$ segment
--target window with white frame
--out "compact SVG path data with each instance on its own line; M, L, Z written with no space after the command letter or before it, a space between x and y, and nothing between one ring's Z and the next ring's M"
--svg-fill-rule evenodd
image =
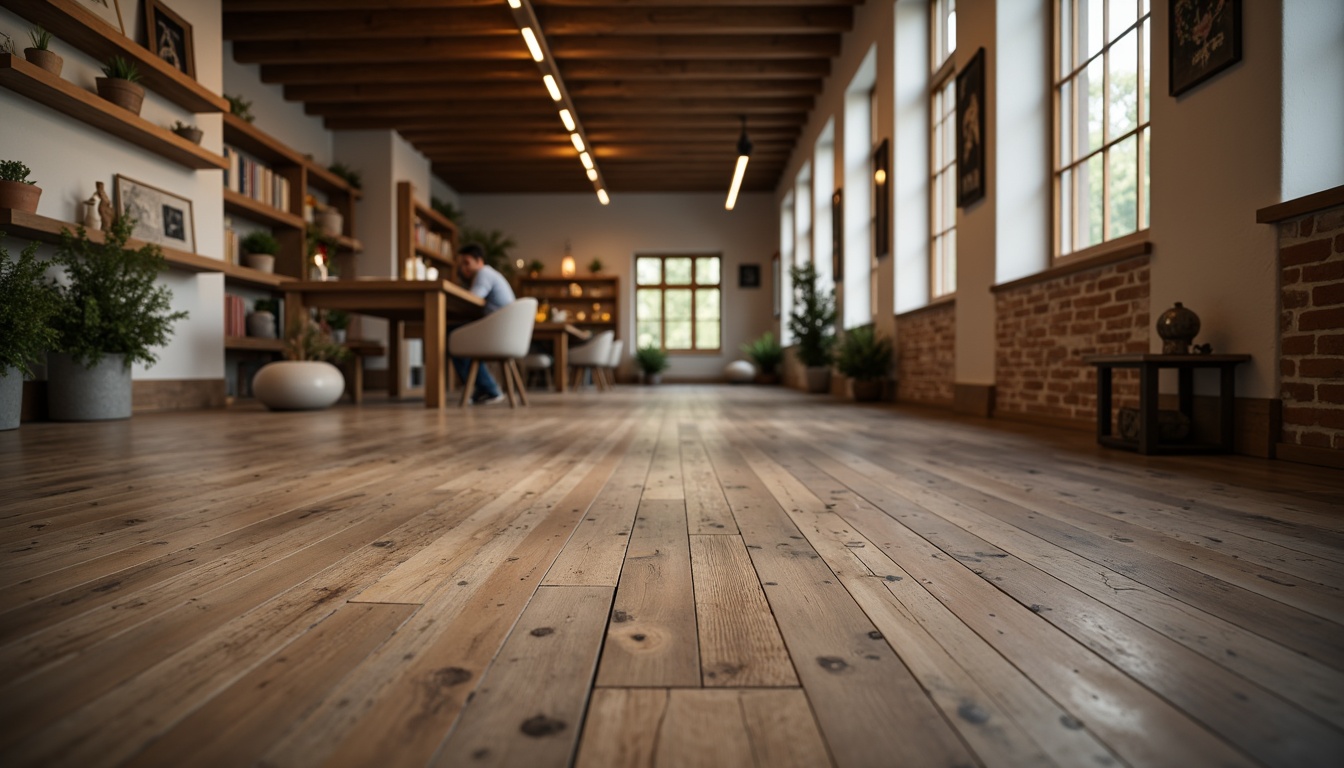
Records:
M955 81L956 16L955 0L935 0L930 7L931 49L932 55L929 97L930 135L930 183L929 187L930 235L929 263L930 297L934 299L954 293L956 289L956 162L955 127L956 94Z
M1150 68L1151 17L1150 0L1056 0L1055 137L1054 197L1056 206L1055 253L1060 258L1149 228Z
M638 255L636 259L636 335L638 348L652 346L671 351L718 351L721 347L722 308L721 293L721 258L716 255Z
M812 163L807 161L796 176L794 192L795 210L794 216L796 235L794 242L795 253L792 264L800 266L811 262L813 250L813 227L811 190L812 182Z
M791 190L781 202L780 213L780 247L781 265L779 282L776 287L782 319L789 317L792 311L792 285L789 267L794 263L795 241L794 218L794 196ZM782 322L780 329L781 343L786 345L792 342L792 336L787 322Z
M835 177L834 122L829 120L815 146L812 190L813 218L812 230L814 245L813 252L819 287L829 291L833 282L833 249L834 241L833 200Z

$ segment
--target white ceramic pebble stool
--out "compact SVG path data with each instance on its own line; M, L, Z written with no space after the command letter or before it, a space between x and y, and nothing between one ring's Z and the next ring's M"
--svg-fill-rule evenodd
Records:
M754 381L756 374L756 370L753 364L745 360L736 360L726 365L724 369L724 375L728 382L733 383L748 383Z

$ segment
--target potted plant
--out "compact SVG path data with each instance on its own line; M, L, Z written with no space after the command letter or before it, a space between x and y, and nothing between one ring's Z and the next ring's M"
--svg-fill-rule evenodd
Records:
M352 188L358 190L362 189L362 174L342 162L335 162L329 166L328 170L332 173L346 181Z
M595 258L590 263L588 267L591 274L597 275L603 270L604 264L602 260Z
M832 354L834 343L834 325L836 316L833 298L829 291L820 291L817 286L817 274L814 264L808 263L803 266L790 268L794 294L793 308L789 321L789 327L796 341L798 359L806 368L807 391L813 393L829 392Z
M488 231L469 228L464 228L462 232L463 243L475 243L480 246L484 252L484 262L507 277L512 277L515 268L510 258L510 252L516 245L515 241L500 230L492 230Z
M254 304L254 311L247 316L246 320L248 337L272 339L278 338L276 321L279 309L279 301L273 298L257 299Z
M544 269L544 263L539 260L534 259L527 265L527 273L529 277L536 278L540 276Z
M884 379L890 371L893 351L890 340L877 335L872 326L862 326L847 331L839 347L836 364L839 371L853 381L854 400L861 402L875 401L881 398Z
M778 384L779 378L777 369L783 359L783 349L778 341L771 332L766 332L760 337L741 346L742 351L749 356L758 368L757 382L764 384Z
M274 273L275 257L280 253L280 244L271 232L263 230L258 230L246 236L241 243L241 249L244 255L244 260L248 267L267 273Z
M326 314L325 319L325 323L330 330L333 342L340 344L344 344L347 339L347 333L350 321L350 316L347 312L340 310L329 310Z
M194 125L188 124L181 121L176 121L171 130L176 134L198 145L201 143L203 136L203 131Z
M145 94L144 87L140 85L141 77L136 64L119 55L110 58L103 67L104 77L96 79L97 91L101 97L131 112L136 115L140 114Z
M310 318L303 318L289 328L285 348L285 360L269 363L258 371L252 382L253 395L270 410L317 410L326 408L338 401L344 391L344 378L340 369L331 363L344 360L350 353L345 347L334 342L327 330Z
M35 214L42 190L36 186L35 181L27 180L31 169L20 161L0 161L0 208L11 209Z
M319 239L324 237L333 239L341 237L343 232L343 214L334 206L314 201L313 206L315 231L309 231L310 238Z
M240 95L234 95L224 94L224 98L229 102L230 108L230 113L248 123L252 123L255 119L250 110L252 102L245 99Z
M171 291L155 281L166 265L160 247L148 243L135 250L126 247L134 222L126 217L117 217L101 243L89 241L84 227L63 231L56 258L67 274L68 284L59 289L60 310L52 322L58 336L56 351L48 356L48 396L50 417L55 420L92 420L129 418L131 414L131 364L136 361L150 366L158 360L152 349L165 345L171 337L174 323L188 316L186 311L171 312Z
M655 385L661 383L661 375L669 366L667 353L661 348L654 346L646 346L637 349L634 357L643 375L644 384Z
M63 58L48 49L53 35L38 25L29 31L33 46L24 49L24 56L31 63L59 77L63 66Z
M30 365L41 360L48 350L56 344L57 336L49 322L60 309L60 301L53 284L45 279L46 264L36 258L37 244L33 243L23 250L17 259L12 260L3 243L3 233L0 233L0 431L19 428L24 376L31 375Z

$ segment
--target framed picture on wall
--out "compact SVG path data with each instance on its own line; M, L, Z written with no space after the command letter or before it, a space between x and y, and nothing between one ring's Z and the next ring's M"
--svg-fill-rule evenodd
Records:
M956 78L956 124L957 162L957 207L965 207L985 197L985 174L986 162L984 145L985 125L984 106L985 102L984 47L978 49L966 67Z
M191 78L195 79L194 56L194 45L191 25L178 15L157 0L145 0L145 22L147 34L147 47L165 61Z
M761 272L758 264L743 264L739 266L739 288L759 288L761 284Z
M1169 6L1170 95L1175 96L1188 90L1241 60L1242 56L1241 21L1241 0L1173 0Z
M125 31L119 8L118 0L77 0L78 4L86 9L101 20L114 28L123 35Z
M832 230L832 270L833 282L837 284L843 282L844 253L843 248L844 239L843 200L842 189L837 189L832 196L832 210L831 214Z
M889 139L884 139L875 151L873 162L874 243L876 258L881 259L890 255L891 230L891 181L889 176L890 166L890 158Z
M194 224L192 202L185 198L118 174L115 178L114 188L116 211L135 220L132 237L151 243L191 253L195 253Z

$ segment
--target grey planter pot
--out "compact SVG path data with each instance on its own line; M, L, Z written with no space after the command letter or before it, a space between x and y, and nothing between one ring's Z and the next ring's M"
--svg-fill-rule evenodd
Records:
M86 421L124 419L130 418L132 411L132 381L130 368L124 365L124 355L106 355L94 368L84 368L67 355L53 353L48 356L48 403L49 417L55 421Z
M20 370L13 368L0 370L0 431L17 429L20 425L23 384L23 375Z
M831 368L828 366L820 366L818 367L807 367L805 370L807 390L810 393L825 393L830 391Z

